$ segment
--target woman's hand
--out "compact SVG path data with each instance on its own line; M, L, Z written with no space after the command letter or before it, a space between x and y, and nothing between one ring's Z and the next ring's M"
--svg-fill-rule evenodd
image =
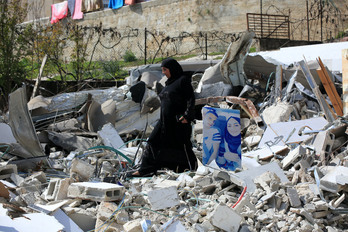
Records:
M180 122L183 123L188 123L188 122L184 116L181 116L179 119Z

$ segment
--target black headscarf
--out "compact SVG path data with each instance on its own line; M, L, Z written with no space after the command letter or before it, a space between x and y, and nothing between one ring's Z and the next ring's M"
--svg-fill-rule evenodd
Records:
M175 59L171 58L166 58L166 59L162 61L161 67L169 68L171 76L171 77L167 80L171 82L180 77L183 75L183 70L181 66Z

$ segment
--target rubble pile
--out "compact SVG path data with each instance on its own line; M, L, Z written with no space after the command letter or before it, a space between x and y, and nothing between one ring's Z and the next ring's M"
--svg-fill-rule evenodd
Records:
M342 100L335 98L342 90L342 74L321 66L321 60L316 63L300 61L288 67L263 60L262 72L256 61L263 57L247 55L252 35L246 34L236 43L232 43L222 61L193 61L181 63L185 71L195 71L193 78L195 88L197 113L203 105L225 108L239 109L241 113L242 135L242 168L232 172L213 165L207 166L200 164L196 172L175 173L169 170L161 170L155 176L143 178L129 178L127 173L136 169L148 136L159 117L159 100L157 95L164 83L159 65L141 67L133 70L125 85L117 88L66 93L47 98L38 96L27 102L25 86L10 94L9 112L1 116L0 135L0 231L123 231L127 232L150 231L308 231L346 231L348 227L348 201L346 197L348 186L347 116L343 115ZM202 161L202 120L198 117L194 124L193 137L194 151L199 161ZM330 77L324 84L320 74ZM244 72L234 72L244 66ZM328 86L335 86L329 91Z

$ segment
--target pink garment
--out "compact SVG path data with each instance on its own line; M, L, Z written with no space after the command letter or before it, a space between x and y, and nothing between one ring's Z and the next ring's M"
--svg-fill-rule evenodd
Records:
M82 0L76 0L75 3L75 7L74 12L72 16L72 19L81 19L83 18L82 5Z
M136 2L136 0L125 0L125 4L128 5L134 5Z
M57 23L60 19L62 19L66 17L68 13L68 2L66 1L63 2L55 4L52 4L51 7L52 15L51 20L51 24Z

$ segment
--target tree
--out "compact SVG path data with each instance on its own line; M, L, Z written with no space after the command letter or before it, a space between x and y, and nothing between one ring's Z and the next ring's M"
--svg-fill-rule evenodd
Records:
M25 70L22 58L26 55L28 43L26 36L28 32L25 27L20 26L18 25L25 20L27 12L27 4L22 4L21 0L0 0L0 107L3 111L7 109L8 101L8 95L12 90L13 87L20 84L25 78Z

